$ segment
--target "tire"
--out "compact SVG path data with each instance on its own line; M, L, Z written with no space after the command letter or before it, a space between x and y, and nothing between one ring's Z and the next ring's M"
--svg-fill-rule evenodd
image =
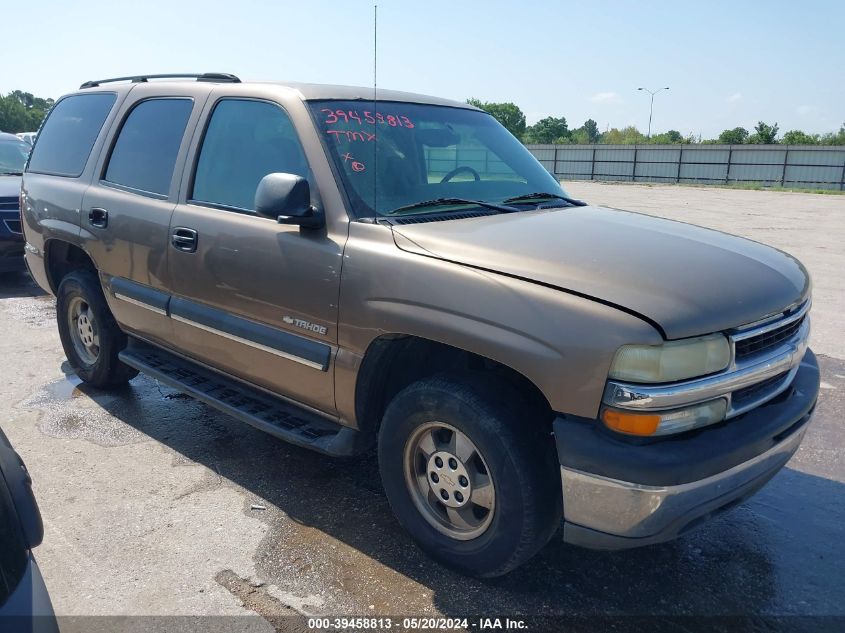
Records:
M485 373L443 374L421 380L402 390L388 406L379 433L379 464L382 483L395 516L423 550L440 563L470 575L489 578L503 575L527 561L549 541L563 518L559 468L552 438L538 413L520 400L519 394L506 383ZM451 449L461 461L450 462ZM445 492L448 500L437 499ZM493 489L485 487L492 480ZM438 466L438 453L443 464Z
M127 338L117 324L107 305L97 273L86 270L76 270L63 277L58 289L56 306L58 330L67 359L83 382L94 387L106 389L122 386L137 375L138 371L122 363L118 358L119 352L126 346Z

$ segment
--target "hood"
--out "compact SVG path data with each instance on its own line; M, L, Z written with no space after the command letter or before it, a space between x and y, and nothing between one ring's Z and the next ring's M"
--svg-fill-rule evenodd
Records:
M610 303L643 316L659 325L668 339L701 335L743 325L783 310L807 296L810 290L809 274L798 260L783 252L749 240L684 223L613 209L590 206L514 213L459 220L393 226L395 243L400 249L531 280Z
M0 175L0 198L8 198L13 197L17 198L20 194L21 188L21 176L8 176Z

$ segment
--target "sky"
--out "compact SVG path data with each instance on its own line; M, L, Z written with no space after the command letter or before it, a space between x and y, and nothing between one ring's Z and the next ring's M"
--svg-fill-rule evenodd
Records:
M758 120L815 133L838 130L845 120L845 4L842 0L766 1L615 0L567 1L540 0L505 1L378 0L378 85L462 100L513 101L525 112L529 125L546 116L565 116L573 129L592 117L602 129L632 125L647 130L650 97L636 88L671 88L655 96L653 133L673 129L709 138L737 125L751 130ZM371 86L373 79L373 3L368 1L144 0L139 2L68 0L0 0L4 24L20 27L6 47L0 71L0 94L19 89L44 97L58 97L87 80L142 73L230 71L245 80L286 80Z

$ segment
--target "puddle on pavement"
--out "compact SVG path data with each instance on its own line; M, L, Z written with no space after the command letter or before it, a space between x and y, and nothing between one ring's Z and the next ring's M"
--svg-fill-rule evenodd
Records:
M86 440L102 446L118 446L150 440L150 436L166 440L170 435L185 431L185 420L201 420L202 424L190 426L190 433L194 435L202 429L221 437L228 433L226 426L216 423L214 415L209 416L205 406L189 397L163 386L153 379L142 375L134 378L126 388L109 391L95 389L85 385L74 373L40 386L35 393L17 405L22 408L38 410L42 413L38 429L51 437Z
M44 386L44 390L51 400L56 401L64 401L83 396L84 394L79 387L82 381L76 376L66 376L65 378L55 381Z
M57 421L57 428L66 433L76 433L83 429L86 421L82 417L72 414Z
M104 446L119 446L146 440L147 436L122 420L116 415L127 403L123 394L99 392L85 389L78 377L71 375L40 386L37 392L19 404L22 408L38 410L42 413L38 426L42 433L52 437L68 439L82 439Z

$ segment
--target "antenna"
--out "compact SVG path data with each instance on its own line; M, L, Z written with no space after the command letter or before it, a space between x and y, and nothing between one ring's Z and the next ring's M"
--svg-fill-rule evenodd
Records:
M374 3L374 15L373 48L373 90L374 130L375 136L373 146L374 155L373 166L373 207L376 217L378 216L377 206L378 204L377 190L378 168L378 130L377 87L377 37L378 33L377 22L378 5Z
M374 53L373 68L373 86L374 90L373 95L374 103L377 98L377 19L378 5L374 3L374 45L373 49Z

